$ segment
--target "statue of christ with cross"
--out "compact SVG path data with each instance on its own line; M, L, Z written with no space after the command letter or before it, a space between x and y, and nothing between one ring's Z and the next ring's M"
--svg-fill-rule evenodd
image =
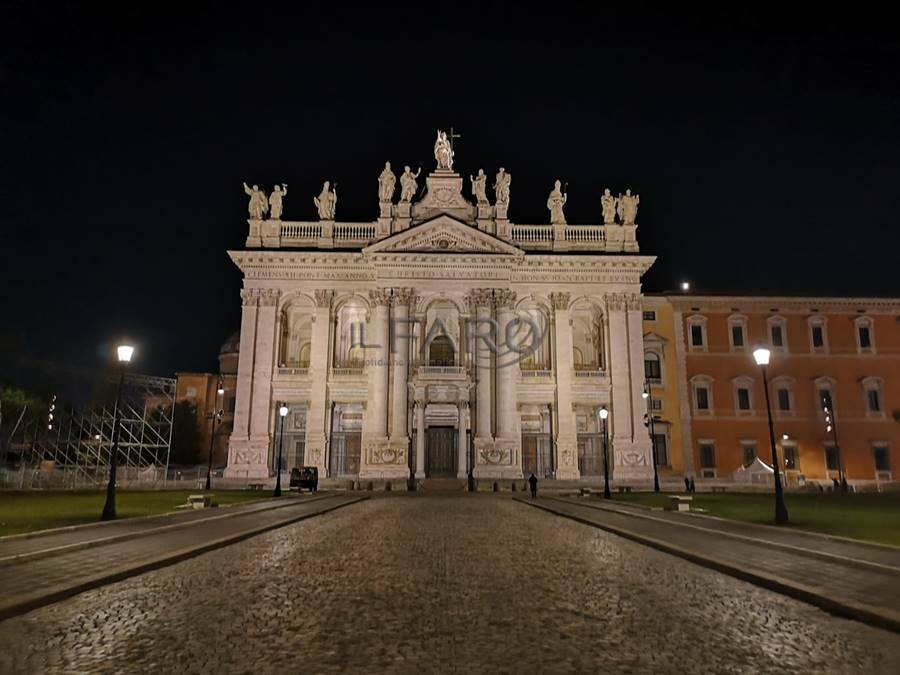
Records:
M448 170L452 172L454 155L453 146L453 139L462 137L454 132L451 127L450 135L443 131L438 130L434 148L434 154L437 164L438 170Z

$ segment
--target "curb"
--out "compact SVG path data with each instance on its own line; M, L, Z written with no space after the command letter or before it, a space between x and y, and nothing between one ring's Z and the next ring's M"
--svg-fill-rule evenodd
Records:
M33 610L115 582L168 566L229 545L234 544L261 534L351 505L368 499L364 496L329 506L321 510L303 514L289 519L233 534L196 546L186 548L158 557L137 565L125 567L87 580L70 587L59 587L45 591L31 597L0 607L0 621L15 617Z
M609 532L635 542L681 558L702 566L818 607L835 615L856 620L877 627L900 633L900 613L889 610L872 608L850 600L841 599L826 595L816 588L784 579L778 576L749 571L712 556L699 554L658 539L606 524L600 524L578 516L557 511L549 507L518 498L514 499L518 502L576 522Z
M755 543L790 552L799 555L831 562L837 562L861 569L872 569L893 574L900 574L900 567L877 562L854 558L780 542L756 538L745 534L709 529L693 523L672 521L640 513L632 513L627 510L620 510L611 505L591 504L584 504L554 497L547 498L577 506L655 522L671 526L688 528L703 531L713 535ZM725 522L738 522L725 519L718 519Z
M67 544L29 552L0 557L0 567L11 565L18 563L41 559L59 554L127 541L154 534L186 528L223 519L264 512L296 505L300 503L309 503L331 498L338 495L325 495L299 502L283 498L276 498L264 501L271 502L280 502L263 508L255 509L251 511L239 510L203 518L197 518L158 527L152 527L143 530ZM155 518L160 516L156 515L149 518ZM173 512L177 515L182 512Z

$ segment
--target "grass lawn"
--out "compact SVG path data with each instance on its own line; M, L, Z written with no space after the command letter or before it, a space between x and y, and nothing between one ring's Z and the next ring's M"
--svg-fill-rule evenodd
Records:
M105 500L105 490L48 490L44 491L18 491L0 492L0 536L99 521ZM117 515L119 519L159 514L174 510L177 505L185 504L188 494L206 494L203 490L136 491L118 490L117 495ZM213 502L223 505L262 499L271 497L271 492L265 491L231 490L213 491Z
M869 493L857 494L827 494L785 493L785 500L790 518L790 527L834 535L900 546L900 491L880 494ZM774 512L774 494L738 493L694 493L692 507L706 510L708 515L762 524L773 524ZM668 505L668 493L615 493L614 500L662 507Z

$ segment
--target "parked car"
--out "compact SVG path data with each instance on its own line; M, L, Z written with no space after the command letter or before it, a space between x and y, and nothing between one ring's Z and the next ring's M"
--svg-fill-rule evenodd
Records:
M317 467L294 467L291 472L289 488L297 488L299 492L306 488L312 492L316 492L318 485L318 471Z

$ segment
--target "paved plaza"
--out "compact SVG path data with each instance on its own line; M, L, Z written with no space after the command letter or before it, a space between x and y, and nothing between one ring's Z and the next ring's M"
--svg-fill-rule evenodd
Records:
M647 672L900 673L900 635L835 617L810 606L592 528L495 495L396 495L380 496L6 620L0 626L0 672L190 672L194 673L309 672Z

